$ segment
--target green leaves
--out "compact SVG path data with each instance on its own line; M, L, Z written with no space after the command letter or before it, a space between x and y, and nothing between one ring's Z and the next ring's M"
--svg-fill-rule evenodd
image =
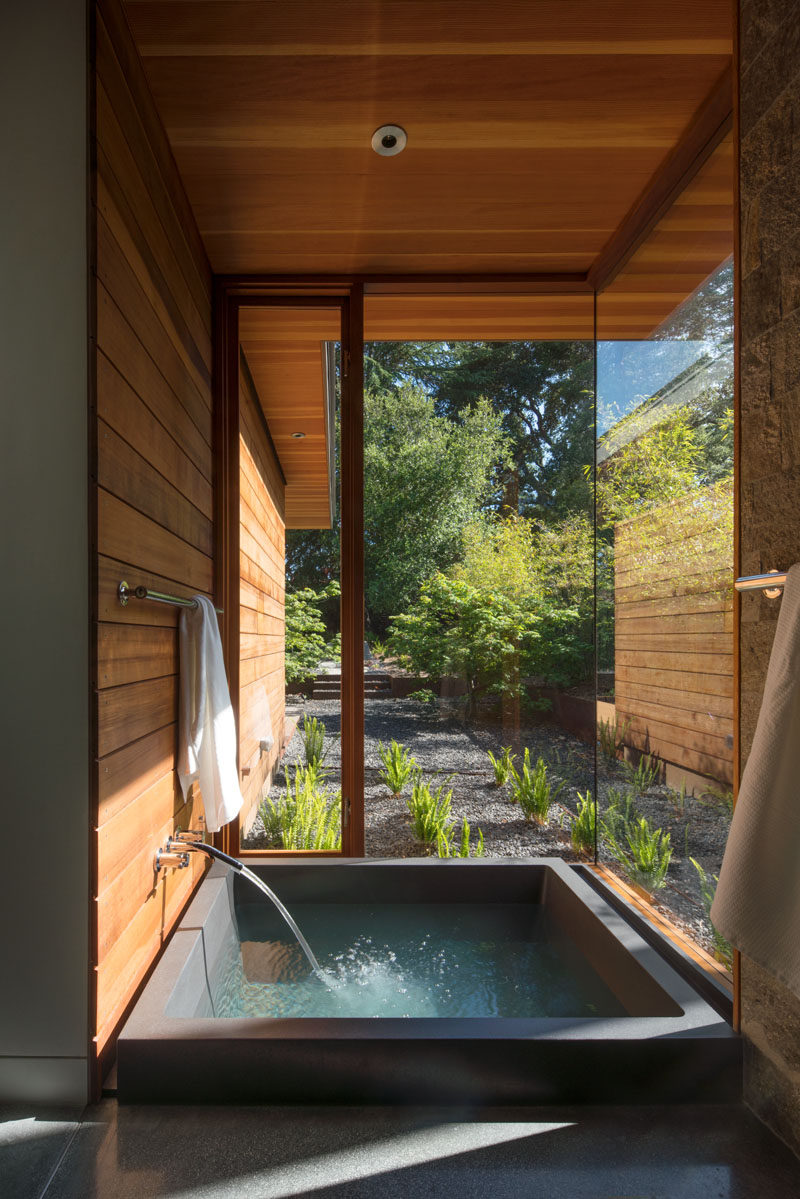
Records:
M527 820L533 820L542 825L547 825L550 805L564 788L563 782L554 785L548 778L548 768L542 757L538 758L535 768L531 769L529 748L525 748L521 771L512 766L510 796L512 802L519 803Z
M341 850L341 797L339 792L332 793L323 785L321 769L317 766L299 767L295 768L293 780L287 769L285 794L276 802L267 795L259 806L259 811L269 843L285 849L300 850Z
M511 660L521 647L529 645L538 635L539 615L504 595L485 592L467 582L438 573L423 584L418 604L412 611L394 617L390 632L393 649L412 670L425 672L437 679L447 675L461 675L466 681L472 704L478 689L501 685L506 677L510 688Z
M511 774L516 756L511 751L511 747L502 747L501 757L497 758L491 751L487 751L493 769L495 784L499 787L504 785L508 780Z
M571 828L571 842L574 850L578 853L588 853L593 852L595 844L596 820L596 805L592 793L588 790L586 795L578 794L578 811Z
M332 651L325 641L326 626L321 613L321 603L326 598L338 596L340 592L339 583L334 581L319 591L307 588L292 592L287 592L285 600L285 666L287 683L300 682L315 675L320 662Z
M462 825L460 844L456 847L455 838L455 824L450 824L440 830L437 836L437 853L439 858L459 858L480 857L484 856L484 839L482 830L478 829L478 837L475 846L471 846L471 833L470 826L465 816Z
M708 875L701 865L695 858L690 856L689 859L697 872L704 908L711 927L715 958L731 970L732 965L732 946L727 940L716 928L710 920L710 913L716 890L716 885L712 885ZM713 884L718 884L719 880L718 875L712 875Z
M383 764L383 769L379 775L380 781L385 784L393 795L399 796L408 780L417 769L417 764L406 748L393 739L388 748L379 742L379 755Z
M604 845L631 879L649 891L654 891L664 887L672 852L669 833L663 833L660 828L652 830L646 818L639 816L615 821L613 825L608 821L608 812L602 826Z
M494 465L505 453L500 421L487 401L481 401L458 422L436 415L433 400L420 389L406 384L395 390L365 394L364 476L365 480L365 569L367 610L371 626L382 631L391 613L409 609L424 579L451 566L460 557L463 527L476 517L491 494Z
M427 846L436 846L439 836L444 834L449 824L452 790L445 790L446 783L440 785L435 791L431 791L430 785L422 780L421 770L416 772L411 795L406 801L411 817L412 832L417 839Z
M307 767L318 770L321 768L325 753L324 749L325 725L315 717L309 718L308 714L304 714L303 721L303 741L304 755Z

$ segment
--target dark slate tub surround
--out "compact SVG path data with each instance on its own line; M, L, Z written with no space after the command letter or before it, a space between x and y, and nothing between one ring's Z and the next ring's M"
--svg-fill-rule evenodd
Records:
M348 859L337 861L265 861L254 866L291 910L292 902L426 903L544 903L629 1013L626 1017L506 1019L325 1019L213 1018L209 980L236 931L235 904L254 900L247 882L218 864L210 871L124 1029L118 1045L119 1098L122 1102L439 1103L522 1104L735 1101L741 1092L741 1042L711 1006L590 887L561 861L371 861Z

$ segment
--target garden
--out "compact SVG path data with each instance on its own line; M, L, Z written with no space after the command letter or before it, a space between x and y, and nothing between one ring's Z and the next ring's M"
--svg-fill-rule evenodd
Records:
M365 846L369 857L558 856L607 864L723 961L729 953L707 917L732 814L730 792L712 779L667 787L663 762L626 744L626 724L594 717L597 661L604 667L613 712L615 525L729 479L732 457L729 384L716 382L645 420L650 400L609 423L596 464L593 344L577 342L379 343L367 347L365 385L365 609L370 673L391 678L390 690L365 696ZM312 696L320 664L338 659L339 546L337 529L287 531L286 661L287 709L298 724L244 846L334 851L340 847L340 701ZM707 324L715 297L700 295L690 320ZM585 714L578 722L562 719L566 700ZM712 323L709 344L726 329ZM717 298L730 284L716 281Z

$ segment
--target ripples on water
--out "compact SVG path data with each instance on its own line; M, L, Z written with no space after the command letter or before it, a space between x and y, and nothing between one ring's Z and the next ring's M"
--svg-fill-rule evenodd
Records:
M354 905L303 906L301 923L322 967L328 986L312 973L300 946L280 936L232 944L216 975L213 999L217 1017L330 1018L448 1018L624 1015L624 1009L571 944L542 914L529 929L528 940L506 935L499 909L511 905L493 905L492 920L487 924L485 909L474 920L461 904L456 922L443 908L418 910L419 905L398 905L399 909L355 909ZM519 934L519 913L514 911L510 930ZM465 935L464 925L477 925L475 938ZM256 932L243 921L243 938ZM383 925L388 936L375 936L375 927ZM348 935L359 924L371 931Z

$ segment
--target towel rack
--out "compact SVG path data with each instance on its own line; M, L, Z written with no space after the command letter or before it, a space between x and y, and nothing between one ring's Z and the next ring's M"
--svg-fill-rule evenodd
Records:
M745 591L763 590L769 598L776 598L783 589L786 583L787 576L786 572L773 571L768 573L741 577L735 580L735 589L740 592ZM770 592L775 592L771 596Z
M131 598L153 601L174 606L193 608L197 607L195 600L179 597L149 589L141 585L132 588L125 581L121 581L118 585L117 593L120 604L125 607ZM214 609L219 615L223 614L223 610L219 608Z

